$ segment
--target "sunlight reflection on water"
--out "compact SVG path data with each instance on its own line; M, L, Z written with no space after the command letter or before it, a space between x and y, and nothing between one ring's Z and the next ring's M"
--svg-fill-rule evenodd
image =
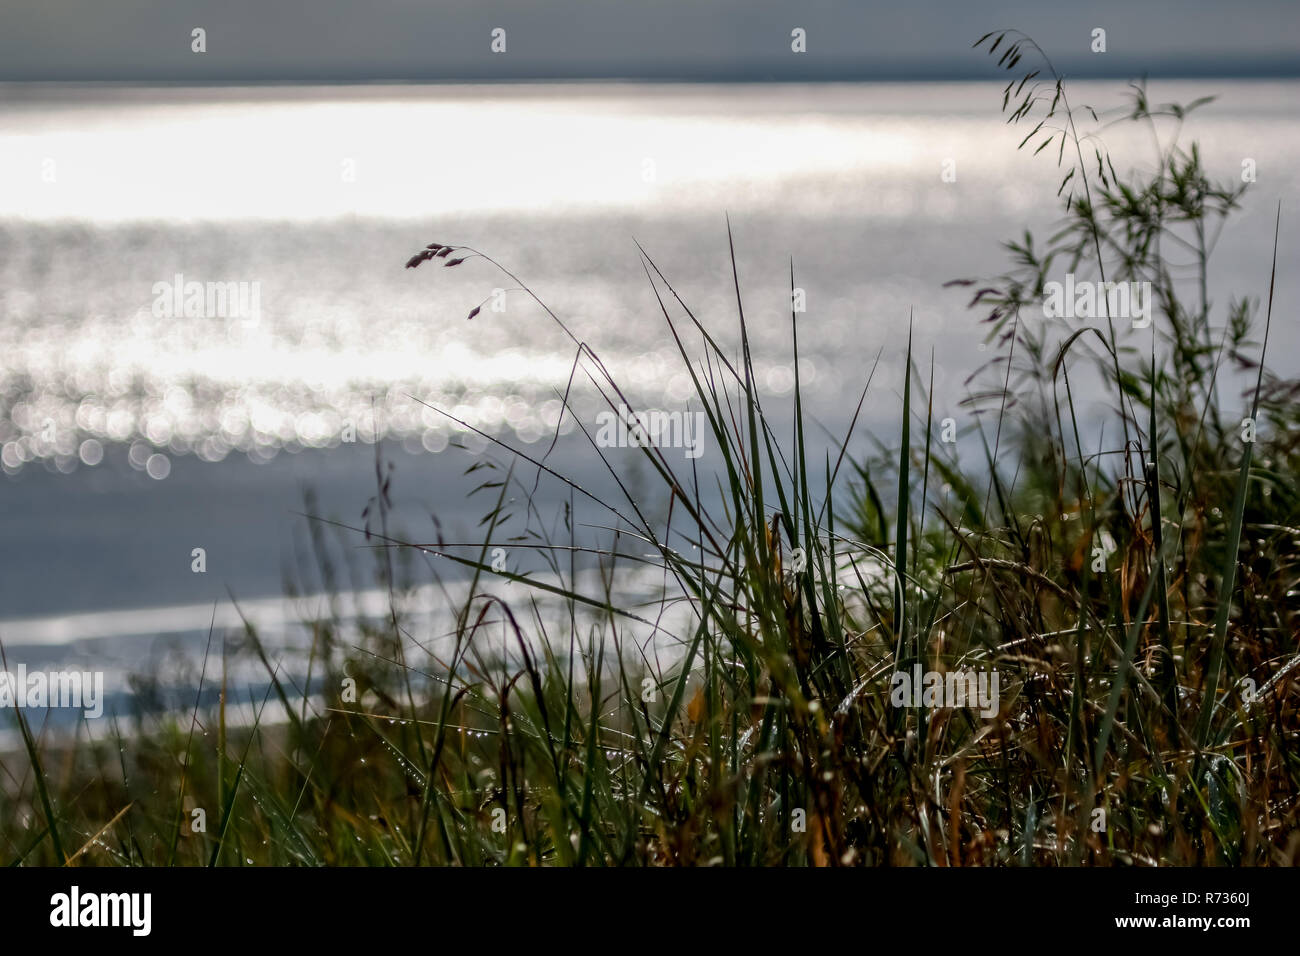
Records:
M133 467L161 480L178 454L216 461L237 452L262 461L281 451L393 435L410 451L438 451L463 432L427 405L435 405L485 431L535 442L555 428L574 359L572 342L510 282L481 262L405 271L404 259L429 240L474 243L519 273L600 355L639 401L678 407L691 393L631 240L639 238L697 313L727 342L735 323L723 215L732 215L760 383L777 396L790 391L788 258L793 253L816 333L802 338L804 383L829 419L846 417L877 348L898 343L914 306L921 347L935 346L941 386L956 395L976 363L980 331L943 280L1004 266L996 241L1054 216L1055 167L1015 152L1019 136L998 119L996 92L982 84L882 86L369 88L364 90L0 91L0 346L0 467L12 474L35 462L60 472L99 463L110 445L128 446ZM1267 195L1294 193L1300 154L1291 84L1218 84L1232 110L1208 113L1191 128L1216 175L1231 175L1246 148L1270 177ZM154 287L179 275L195 281L255 283L262 298L255 324L230 315L158 316ZM1243 233L1220 276L1233 292L1258 286L1258 254L1271 236ZM574 382L578 417L595 415L599 399L580 372ZM501 287L506 311L464 315ZM898 388L896 361L875 380L884 395ZM1168 83L1167 97L1192 99L1204 86ZM942 183L938 172L948 157L957 160L958 182ZM1113 93L1113 85L1081 84L1086 93ZM1118 134L1108 140L1116 152L1131 142Z

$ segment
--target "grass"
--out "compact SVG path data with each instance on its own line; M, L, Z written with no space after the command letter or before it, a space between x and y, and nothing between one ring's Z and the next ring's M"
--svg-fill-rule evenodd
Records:
M1240 298L1217 318L1205 289L1213 242L1242 189L1210 183L1195 147L1182 148L1176 134L1192 107L1153 105L1136 85L1127 111L1113 120L1069 105L1064 84L1029 38L1006 31L979 40L1011 75L1002 105L1010 123L1036 123L1022 144L1061 166L1062 228L1038 248L1032 235L1006 244L1013 270L972 286L997 358L973 374L962 428L983 452L973 464L936 437L932 368L906 348L900 434L864 455L856 421L872 385L867 376L848 433L822 445L811 438L798 373L800 319L791 311L792 434L779 435L754 379L742 291L732 255L739 354L726 350L642 249L642 264L708 427L709 471L648 446L636 452L653 487L641 490L576 415L580 438L622 494L612 500L578 485L548 450L534 455L484 434L493 451L478 458L481 541L412 541L390 526L392 470L376 443L376 491L357 526L324 520L308 502L312 558L333 599L310 620L305 682L293 683L251 626L209 647L191 712L140 710L133 730L81 727L74 743L47 743L18 716L25 751L0 759L0 851L11 864L128 865L1293 865L1300 853L1298 710L1297 385L1264 369L1274 303L1271 279L1259 342L1258 302ZM1119 335L1114 316L1093 324L1042 318L1044 285L1060 266L1083 277L1152 283L1157 310L1148 338ZM891 700L891 676L919 664L926 670L996 669L1002 679L996 715L941 703L899 708ZM342 611L343 573L329 556L331 535L367 549L389 613L352 623ZM1156 146L1153 172L1119 177L1098 136L1075 127L1089 113L1101 132L1110 121L1148 126ZM634 406L590 346L569 333L576 352L569 388L581 377L612 407ZM482 258L570 332L516 275L476 249L432 243L406 264L453 267ZM1246 397L1255 440L1247 442L1227 380L1244 370L1255 377ZM434 581L446 629L414 614L413 586ZM226 675L239 653L263 662L263 686L240 686ZM541 515L533 495L543 479L564 489L569 502L559 515ZM577 522L578 504L604 514L599 529ZM1171 249L1194 263L1191 286L1173 264ZM654 598L628 598L629 584L650 581Z

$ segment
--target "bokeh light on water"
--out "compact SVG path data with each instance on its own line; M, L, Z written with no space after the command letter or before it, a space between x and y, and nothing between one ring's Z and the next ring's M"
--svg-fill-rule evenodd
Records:
M920 355L934 348L940 386L955 403L981 356L979 324L945 280L1006 267L997 241L1054 218L1055 167L1015 152L1016 137L997 116L997 96L983 84L900 86L883 84L731 88L506 88L246 91L14 92L0 102L0 333L0 469L12 475L34 466L60 472L95 466L123 447L133 468L163 480L177 455L217 462L235 453L263 462L282 452L393 437L409 451L437 452L465 434L429 404L491 434L534 443L555 430L574 357L572 343L527 296L482 260L405 271L405 258L428 241L475 244L517 272L595 349L631 396L647 406L678 408L693 395L632 242L641 241L715 336L734 342L735 306L726 251L725 216L732 216L760 386L775 397L790 395L789 258L807 295L800 376L813 410L832 423L847 421L878 348L901 347L913 311ZM1269 177L1256 204L1268 211L1268 195L1295 190L1300 144L1288 85L1216 83L1224 101L1188 123L1215 175L1231 176L1245 142ZM156 316L153 287L178 275L194 281L258 283L260 319ZM1271 230L1254 228L1252 207L1221 244L1222 294L1254 290ZM898 393L898 362L880 368L868 417ZM602 407L584 372L572 378L575 407L589 420ZM1189 99L1207 92L1203 83L1163 84L1161 97ZM1081 84L1080 100L1114 99L1116 84ZM501 287L507 310L464 315ZM1115 136L1111 151L1140 162L1144 145ZM957 183L940 181L944 160L956 157ZM1296 333L1283 328L1275 355L1287 355ZM41 183L42 163L53 158L57 176Z

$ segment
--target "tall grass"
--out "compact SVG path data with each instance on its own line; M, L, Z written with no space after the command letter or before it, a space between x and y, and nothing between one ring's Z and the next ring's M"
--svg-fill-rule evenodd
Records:
M289 682L253 627L220 642L222 664L206 658L201 681L220 695L186 715L144 713L134 734L44 750L23 723L25 754L0 761L0 845L11 863L401 865L1292 865L1299 852L1297 727L1297 389L1264 369L1273 285L1258 345L1256 304L1241 298L1216 319L1205 278L1215 237L1241 190L1210 183L1197 150L1165 135L1191 108L1152 105L1137 85L1122 121L1150 127L1158 154L1153 173L1119 176L1100 141L1075 129L1084 116L1033 42L1009 31L980 39L1012 74L1002 103L1011 123L1037 123L1024 142L1061 164L1062 227L1040 249L1031 236L1007 244L1012 271L974 286L997 358L972 376L966 428L983 454L966 462L936 438L932 369L907 346L898 440L864 456L857 418L873 382L863 381L848 432L823 445L805 416L797 314L791 312L792 434L780 436L756 381L734 246L731 250L738 354L692 312L645 249L640 260L708 428L709 470L648 445L636 451L654 486L640 490L564 394L587 450L621 492L613 500L581 486L550 449L535 453L479 431L493 451L478 458L481 541L417 541L390 527L392 473L376 444L376 492L357 526L312 515L310 551L331 591L346 591L326 543L333 534L369 548L390 612L353 634L337 599L313 619L306 684ZM1059 263L1081 276L1152 282L1158 306L1149 341L1121 335L1113 317L1093 325L1042 318L1044 286ZM922 670L997 669L1001 697L991 718L970 706L894 706L891 676ZM573 341L574 369L611 409L634 405L598 356L516 276L477 249L432 242L406 264L455 267L477 259L507 275ZM436 582L451 624L445 633L421 633L408 590L424 574ZM261 658L268 678L258 696L225 680L225 662L238 645ZM1237 398L1224 397L1226 362L1256 375L1246 403L1257 440L1244 443ZM559 485L570 500L559 515L542 515L533 495L541 480ZM1191 299L1166 254L1173 247L1193 258ZM627 581L658 581L655 599L629 599ZM577 522L577 502L604 515L599 532ZM499 560L495 548L531 556L530 570ZM1082 399L1095 386L1107 401L1100 418ZM253 724L227 721L236 702L255 715Z

